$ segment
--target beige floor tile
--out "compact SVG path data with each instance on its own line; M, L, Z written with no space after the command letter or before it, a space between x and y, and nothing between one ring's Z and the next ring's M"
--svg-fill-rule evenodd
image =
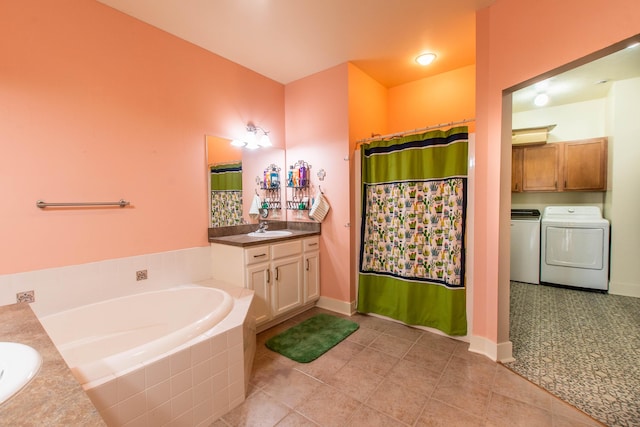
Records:
M370 348L366 348L350 360L349 364L384 377L393 367L397 363L399 359L395 357Z
M486 425L493 427L535 427L552 426L552 416L550 412L533 405L532 405L494 393L491 398L487 412L487 416Z
M345 341L353 342L365 346L367 346L377 338L382 332L367 328L361 326L360 328L347 337Z
M391 381L416 391L428 397L432 394L442 374L425 366L405 360L400 360L391 370L386 377Z
M424 333L417 342L417 344L425 346L430 349L436 350L447 353L452 353L459 346L459 341L448 337L442 336L432 333Z
M447 365L443 375L458 375L468 380L488 385L493 384L497 369L498 364L485 357L479 358L462 358L452 355Z
M403 359L418 364L426 366L433 370L440 372L444 370L451 356L451 353L441 351L416 343L403 357Z
M264 355L255 359L250 380L250 384L260 388L272 381L275 376L279 375L283 372L291 369L291 367L286 364L284 364L280 361L273 358L268 355Z
M323 385L318 388L316 392L294 409L298 412L323 427L330 427L334 426L339 427L346 425L348 421L359 408L362 404L356 400L328 385Z
M363 405L356 412L352 417L348 425L351 427L406 427L406 424L399 422L380 412L367 406Z
M397 337L384 333L377 337L369 346L369 347L398 358L401 358L409 349L413 344L413 342L406 339Z
M407 424L411 425L416 421L428 399L428 396L399 384L393 382L386 378L365 404L393 418L401 421Z
M471 382L461 377L451 375L447 376L443 376L433 392L432 397L440 401L445 402L451 406L467 411L469 413L478 417L484 417L490 400L490 386L478 383Z
M222 417L225 422L232 426L256 426L254 427L262 426L267 427L274 426L289 413L289 408L262 392L259 392L246 399L244 403L231 411Z
M494 384L492 390L496 393L525 403L537 406L551 412L551 402L552 396L546 391L536 385L514 373L503 366L498 366L495 377Z
M425 332L419 329L408 326L398 323L390 323L389 327L383 332L386 334L416 342Z
M355 355L359 354L366 346L350 341L344 340L328 351L328 354L338 359L343 360L347 362L352 359Z
M361 402L365 402L377 388L384 378L374 373L366 371L354 365L347 364L334 375L326 380L328 384Z
M306 418L300 414L292 411L284 418L277 424L277 427L315 427L319 425Z
M429 399L415 425L417 427L479 427L484 426L483 419L434 399Z
M348 361L338 356L333 355L328 352L317 359L309 363L300 363L296 365L295 369L305 373L323 381L337 373L340 369L346 365Z
M291 408L293 408L313 393L322 382L306 374L294 369L290 369L281 371L268 382L262 389L265 393Z
M353 316L351 320L357 322L360 326L365 328L372 329L382 332L386 330L391 322L374 316L365 315L361 314L356 314L358 315Z
M552 396L551 405L551 410L554 417L554 423L556 418L568 419L575 421L584 425L595 427L604 425L578 409L554 396Z

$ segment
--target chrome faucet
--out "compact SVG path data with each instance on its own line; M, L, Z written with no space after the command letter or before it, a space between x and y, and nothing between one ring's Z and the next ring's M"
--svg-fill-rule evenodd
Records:
M261 221L259 224L259 226L256 232L260 233L264 233L268 228L268 223L265 221Z

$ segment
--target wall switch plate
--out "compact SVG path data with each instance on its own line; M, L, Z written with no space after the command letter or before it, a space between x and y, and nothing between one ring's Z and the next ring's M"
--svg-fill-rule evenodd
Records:
M30 291L24 291L16 293L16 302L20 303L21 302L25 302L30 303L35 302L35 294L33 290L28 290Z
M136 271L136 280L138 281L145 280L148 278L147 269L143 270Z

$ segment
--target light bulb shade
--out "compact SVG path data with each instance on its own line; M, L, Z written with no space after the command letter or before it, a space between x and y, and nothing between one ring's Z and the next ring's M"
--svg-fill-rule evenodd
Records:
M242 141L237 139L235 139L231 141L231 145L235 147L243 147L245 146L245 142Z
M252 141L254 142L248 142L245 148L250 150L254 150L259 148L260 147L256 141Z
M246 133L245 137L245 141L249 147L250 144L251 145L256 145L257 143L256 139L257 141L255 130L248 130Z
M269 137L267 133L264 133L260 139L259 145L262 147L268 147L272 146L272 144Z

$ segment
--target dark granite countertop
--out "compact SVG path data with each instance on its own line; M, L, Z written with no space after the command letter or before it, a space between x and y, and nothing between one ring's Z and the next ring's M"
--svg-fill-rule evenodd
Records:
M0 306L0 341L17 342L31 346L39 352L43 359L41 368L35 377L19 392L0 405L0 424L10 426L102 426L106 425L79 383L75 379L62 357L27 303Z
M268 230L286 230L291 232L289 236L267 237L251 237L247 234L256 230L259 226L255 224L249 224L229 227L209 228L208 239L210 243L215 243L233 246L246 247L269 244L306 237L308 237L321 234L320 223L298 222L272 221L267 221L269 226Z

